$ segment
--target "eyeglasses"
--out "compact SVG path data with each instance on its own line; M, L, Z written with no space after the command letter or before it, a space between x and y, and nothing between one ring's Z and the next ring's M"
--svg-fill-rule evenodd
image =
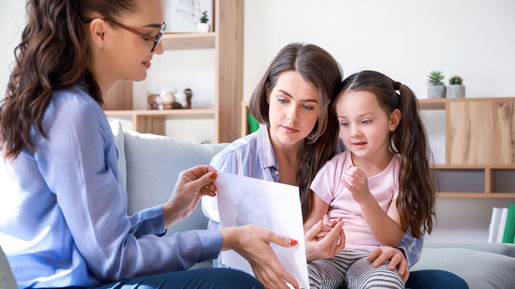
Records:
M151 52L153 52L154 51L162 36L165 28L166 28L166 26L165 22L163 22L157 35L154 37L136 30L136 29L127 26L112 20L105 18L99 18L88 19L84 21L87 22L85 23L93 21L95 19L101 19L113 25L128 31L137 35L143 38L144 40L153 42L153 47L152 45Z

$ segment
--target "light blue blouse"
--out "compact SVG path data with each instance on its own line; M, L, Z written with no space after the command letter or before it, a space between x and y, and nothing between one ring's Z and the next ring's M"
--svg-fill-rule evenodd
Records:
M218 171L271 181L278 182L280 176L278 166L270 140L267 126L263 125L257 131L235 141L229 145L212 159L211 164ZM423 244L423 239L416 239L408 231L401 241L398 247L405 252L406 258L410 267L416 263L420 257ZM207 197L203 197L202 202L203 213L210 219L209 224L209 228L218 228L219 218L216 198ZM215 266L223 267L220 257L214 262ZM339 148L344 148L340 143Z
M54 92L44 117L43 126L47 139L36 132L32 135L36 149L34 153L25 149L14 161L0 161L0 174L2 186L0 197L0 245L6 253L19 287L43 287L90 286L112 282L120 279L169 271L184 270L198 262L215 258L221 250L222 238L218 230L193 231L177 233L169 237L160 237L166 233L161 205L140 212L130 217L127 216L127 195L117 164L118 154L108 122L100 106L91 98L83 87L76 86L70 89Z

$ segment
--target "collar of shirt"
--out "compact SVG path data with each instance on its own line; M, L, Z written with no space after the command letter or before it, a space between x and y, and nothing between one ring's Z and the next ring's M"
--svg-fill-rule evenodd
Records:
M277 172L278 165L276 160L271 142L268 131L268 125L261 125L256 133L257 145L257 150L259 158L260 165L262 169L271 168L275 169Z

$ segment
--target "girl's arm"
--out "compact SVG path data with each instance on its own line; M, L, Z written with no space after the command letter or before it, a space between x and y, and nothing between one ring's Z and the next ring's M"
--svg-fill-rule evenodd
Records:
M308 216L308 217L304 223L304 232L306 232L310 229L321 220L323 220L324 216L328 213L329 205L330 204L325 203L317 194L313 192L313 202L311 210Z
M374 197L369 190L368 185L367 177L364 172L357 167L351 167L345 176L346 182L344 182L345 187L350 190L355 201L359 204L364 217L372 232L381 245L386 246L384 245L395 247L399 244L405 233L400 226L400 219L395 200L393 200L386 214L379 205Z
M365 201L359 204L369 227L376 238L382 246L389 246L396 247L399 243L405 234L400 225L400 219L395 200L393 200L387 213L383 211L372 194L369 194Z
M335 257L334 256L344 248L345 244L345 237L343 229L343 223L340 217L336 222L336 224L323 224L326 223L323 219L326 215L330 206L322 200L316 193L313 193L313 205L309 215L304 224L306 257L308 262L316 260Z

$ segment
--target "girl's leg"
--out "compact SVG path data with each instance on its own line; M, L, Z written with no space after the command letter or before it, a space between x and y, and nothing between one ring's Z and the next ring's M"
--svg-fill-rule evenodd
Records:
M165 273L128 279L110 284L91 288L89 289L173 289L177 288L184 289L193 289L238 288L264 289L264 287L260 282L250 275L244 272L238 270L223 268L205 268L203 269L183 271Z
M396 271L392 271L388 269L388 261L376 268L371 263L367 261L367 257L365 256L352 264L347 270L346 279L349 289L358 289L365 288L369 289L374 288L389 288L393 289L396 288L401 289L406 287L402 279Z
M361 251L343 250L332 258L319 260L308 263L308 271L310 286L311 289L318 288L330 289L345 288L345 276L347 269L351 264L367 255L368 254Z

